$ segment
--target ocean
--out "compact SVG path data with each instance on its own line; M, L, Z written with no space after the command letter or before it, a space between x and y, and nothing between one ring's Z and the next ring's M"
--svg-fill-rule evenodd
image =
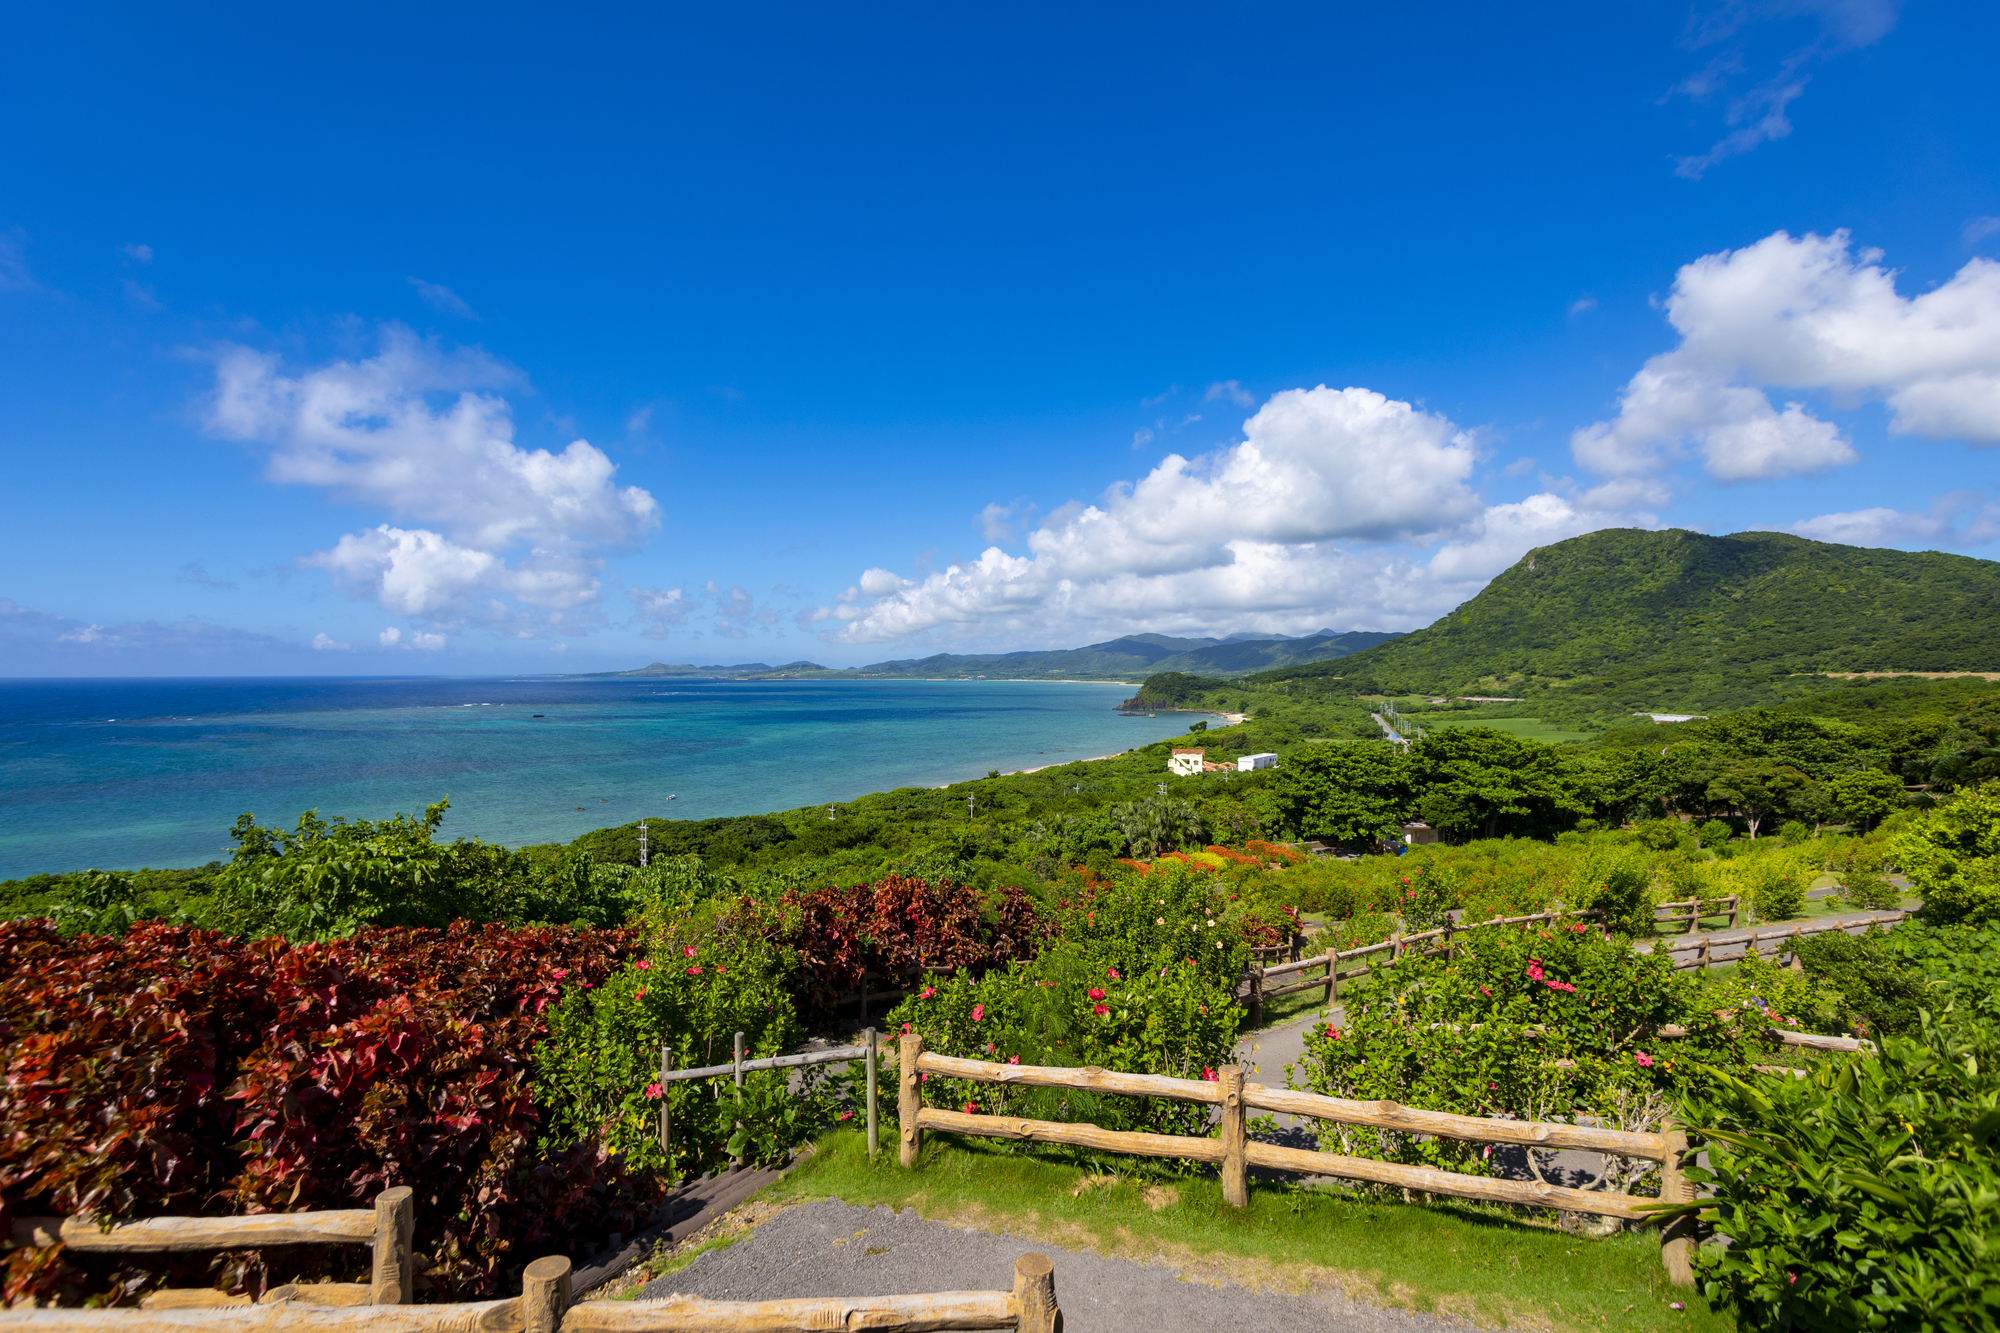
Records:
M242 813L289 828L302 811L379 819L450 796L444 832L516 845L557 841L640 818L699 819L835 802L894 787L928 785L1105 755L1182 733L1186 717L1132 718L1113 712L1132 687L1097 683L977 681L818 681L234 678L190 679L0 680L0 879L53 870L186 867L228 857L228 830Z

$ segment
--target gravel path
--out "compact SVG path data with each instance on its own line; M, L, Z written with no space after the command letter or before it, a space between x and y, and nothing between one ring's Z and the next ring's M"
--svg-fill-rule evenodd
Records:
M1467 1327L1423 1315L1350 1303L1337 1292L1300 1295L1240 1288L1197 1275L1184 1278L1176 1267L1094 1255L924 1220L914 1210L868 1209L822 1200L793 1207L760 1224L749 1238L726 1249L704 1252L684 1269L647 1285L641 1296L652 1299L680 1292L718 1300L749 1301L816 1296L868 1296L962 1290L1012 1290L1014 1260L1026 1252L1042 1253L1052 1260L1065 1333L1206 1333L1221 1327L1236 1333L1300 1333L1304 1330L1333 1330L1339 1333L1435 1333Z

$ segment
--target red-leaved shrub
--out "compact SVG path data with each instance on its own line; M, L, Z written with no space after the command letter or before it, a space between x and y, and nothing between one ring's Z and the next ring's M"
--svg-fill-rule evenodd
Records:
M1034 955L1048 930L1031 901L1019 888L1001 888L989 897L950 882L891 876L876 882L790 895L785 899L786 933L780 942L795 950L802 968L806 1002L823 1007L858 988L864 971L891 973L957 967L976 970Z
M591 1145L544 1160L534 1147L542 1128L530 1081L532 1048L544 1031L540 1015L566 985L597 985L634 950L626 932L459 924L445 930L370 930L330 943L243 942L188 928L140 924L124 938L61 937L43 922L0 923L0 1227L23 1215L92 1213L114 1219L368 1207L384 1187L409 1184L416 1192L416 1249L427 1263L423 1286L452 1298L507 1291L525 1262L631 1230L661 1197L660 1182L631 1176ZM55 1247L13 1252L0 1298L129 1299L184 1261L82 1258ZM259 1253L231 1258L221 1280L238 1289L258 1290L272 1274ZM279 1281L314 1256L272 1251ZM356 1249L320 1263L365 1264L365 1250Z

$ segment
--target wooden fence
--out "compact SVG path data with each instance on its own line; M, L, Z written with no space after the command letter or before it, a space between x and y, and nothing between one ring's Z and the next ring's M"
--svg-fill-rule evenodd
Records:
M736 1089L743 1088L745 1074L766 1070L795 1068L864 1059L866 1072L866 1127L869 1156L879 1153L878 1102L877 1090L879 1062L877 1033L869 1027L861 1044L800 1054L744 1060L745 1032L734 1033L734 1057L732 1063L681 1070L672 1069L672 1047L662 1045L658 1078L662 1089L659 1114L659 1136L662 1149L671 1163L671 1121L669 1100L664 1094L667 1083L732 1075Z
M1030 1253L1016 1260L1013 1291L948 1292L864 1298L810 1298L756 1302L720 1302L682 1295L653 1300L572 1302L571 1261L561 1257L542 1258L527 1265L520 1298L474 1303L343 1309L301 1307L296 1297L273 1301L271 1292L257 1303L207 1310L52 1309L0 1311L0 1326L61 1333L349 1333L647 1333L927 1333L931 1330L1011 1330L1015 1333L1055 1333L1059 1318L1052 1263L1044 1256Z
M1486 927L1551 922L1567 916L1602 919L1602 912L1592 908L1567 912L1557 909L1524 916L1495 918L1471 924L1447 921L1441 928L1409 935L1393 934L1388 940L1349 950L1326 950L1322 954L1267 966L1254 964L1239 975L1239 984L1248 982L1247 998L1252 1025L1261 1024L1266 1000L1316 987L1323 991L1322 1003L1331 1004L1337 999L1339 981L1368 974L1369 966L1342 970L1342 963L1388 951L1392 963L1413 951L1424 956L1447 955L1458 946L1453 942L1456 935ZM1273 989L1267 983L1275 978L1304 973L1309 970L1319 970L1321 974Z
M1449 1196L1609 1216L1631 1221L1646 1220L1649 1200L1628 1194L1464 1175L1442 1170L1247 1141L1247 1115L1256 1110L1481 1143L1517 1145L1533 1149L1580 1149L1662 1163L1662 1201L1687 1202L1694 1196L1682 1172L1686 1136L1669 1124L1661 1133L1643 1133L1569 1124L1499 1120L1416 1109L1385 1101L1357 1101L1248 1083L1241 1065L1225 1066L1214 1082L1084 1068L1007 1065L925 1053L920 1033L900 1037L899 1082L900 1164L915 1167L925 1130L1075 1146L1132 1155L1190 1160L1218 1166L1226 1204L1242 1208L1249 1203L1247 1170L1251 1166L1362 1181ZM1161 1098L1220 1107L1219 1135L1211 1138L1107 1130L1097 1126L948 1111L923 1105L921 1077L928 1074L1001 1086L1075 1089L1122 1096ZM1665 1263L1676 1284L1692 1283L1685 1231L1663 1233Z
M341 1307L408 1305L412 1298L413 1268L414 1195L410 1187L395 1187L378 1194L374 1208L222 1217L156 1217L103 1227L89 1217L15 1219L8 1238L13 1247L63 1246L82 1253L128 1253L242 1249L295 1244L365 1244L373 1247L372 1275L369 1283L312 1283L281 1286L266 1294L266 1300ZM208 1288L159 1290L144 1299L147 1309L172 1310L248 1303L248 1297L230 1297Z
M1693 898L1656 904L1653 910L1655 926L1680 921L1686 921L1684 929L1690 933L1697 927L1704 916L1726 916L1728 928L1735 929L1739 923L1740 896L1734 894L1707 900Z
M1673 957L1674 970L1704 968L1717 961L1726 961L1728 957L1740 958L1759 943L1792 941L1805 936L1835 931L1859 930L1872 925L1890 927L1911 916L1911 912L1899 909L1868 914L1866 918L1796 923L1784 926L1752 930L1748 935L1716 941L1712 934L1684 937L1664 945L1671 955L1689 954L1689 957ZM1726 950L1739 945L1744 947L1737 953L1726 957L1717 953L1718 949ZM1781 947L1775 956L1779 958L1792 954L1792 950Z

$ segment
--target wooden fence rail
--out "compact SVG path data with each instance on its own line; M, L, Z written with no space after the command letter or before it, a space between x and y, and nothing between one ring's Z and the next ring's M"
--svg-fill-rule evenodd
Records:
M1323 1003L1331 1004L1337 999L1339 981L1368 974L1369 965L1342 971L1341 963L1388 951L1391 963L1413 951L1424 957L1450 953L1455 947L1453 936L1481 928L1555 921L1565 917L1603 918L1600 909L1552 910L1518 917L1497 917L1474 923L1449 922L1440 928L1408 935L1394 934L1388 940L1347 950L1327 950L1317 955L1265 966L1254 964L1238 976L1238 984L1248 983L1247 997L1252 1025L1262 1024L1265 1001L1283 995L1315 988L1323 990ZM1308 971L1317 970L1319 975L1272 989L1268 984L1271 979Z
M203 1310L97 1309L0 1310L0 1327L63 1333L359 1333L864 1333L930 1333L934 1330L1011 1330L1015 1333L1055 1333L1060 1316L1051 1261L1032 1252L1016 1260L1013 1291L967 1291L855 1298L808 1298L754 1302L719 1302L678 1294L663 1299L571 1303L571 1261L560 1256L536 1260L525 1269L523 1295L513 1299L457 1304L358 1309L317 1308L267 1294L261 1301Z
M1693 931L1703 916L1727 915L1729 928L1737 928L1740 906L1740 896L1733 894L1711 899L1693 898L1656 904L1653 910L1655 925L1685 920L1687 932Z
M374 1208L220 1217L156 1217L103 1226L90 1217L14 1219L8 1238L10 1247L37 1247L57 1244L83 1253L133 1253L260 1248L273 1245L346 1243L372 1245L372 1271L370 1283L314 1283L273 1289L301 1293L295 1299L322 1305L375 1307L409 1305L413 1287L414 1191L408 1187L395 1187L378 1194ZM210 1288L158 1290L145 1298L149 1308L163 1311L211 1305L226 1299Z
M869 1156L879 1154L878 1083L879 1045L876 1030L868 1028L861 1044L802 1054L743 1060L745 1033L734 1034L735 1057L731 1063L680 1070L672 1069L672 1047L663 1045L658 1079L662 1089L659 1114L659 1139L663 1151L672 1162L671 1114L668 1098L663 1094L667 1083L732 1075L736 1088L742 1088L745 1074L766 1070L785 1069L863 1060L866 1068L866 1131Z
M1546 1150L1572 1148L1661 1162L1664 1179L1677 1199L1685 1140L1671 1131L1644 1133L1573 1124L1500 1120L1428 1111L1391 1102L1356 1101L1247 1083L1240 1064L1218 1069L1215 1081L1123 1073L1095 1068L1032 1067L948 1057L924 1051L920 1033L900 1038L901 1165L915 1167L925 1130L1069 1145L1116 1153L1214 1163L1220 1168L1225 1202L1239 1207L1248 1205L1247 1167L1255 1166L1376 1183L1435 1194L1610 1216L1630 1221L1646 1220L1645 1199L1629 1194L1496 1179L1358 1157L1248 1142L1246 1114L1253 1109L1409 1133ZM1221 1111L1219 1134L1211 1138L1107 1130L1098 1126L944 1110L923 1105L922 1076L932 1074L1001 1086L1063 1088L1218 1105ZM1675 1251L1666 1255L1667 1268L1677 1276Z
M1865 918L1796 923L1767 930L1753 930L1745 937L1716 941L1712 933L1696 936L1688 935L1664 944L1671 956L1692 953L1692 957L1672 959L1674 971L1704 968L1717 961L1727 961L1716 956L1716 950L1742 946L1741 957L1757 944L1794 940L1806 936L1835 931L1849 931L1875 926L1891 927L1914 914L1908 911L1899 910L1871 913ZM1781 957L1792 951L1781 948L1776 956Z

